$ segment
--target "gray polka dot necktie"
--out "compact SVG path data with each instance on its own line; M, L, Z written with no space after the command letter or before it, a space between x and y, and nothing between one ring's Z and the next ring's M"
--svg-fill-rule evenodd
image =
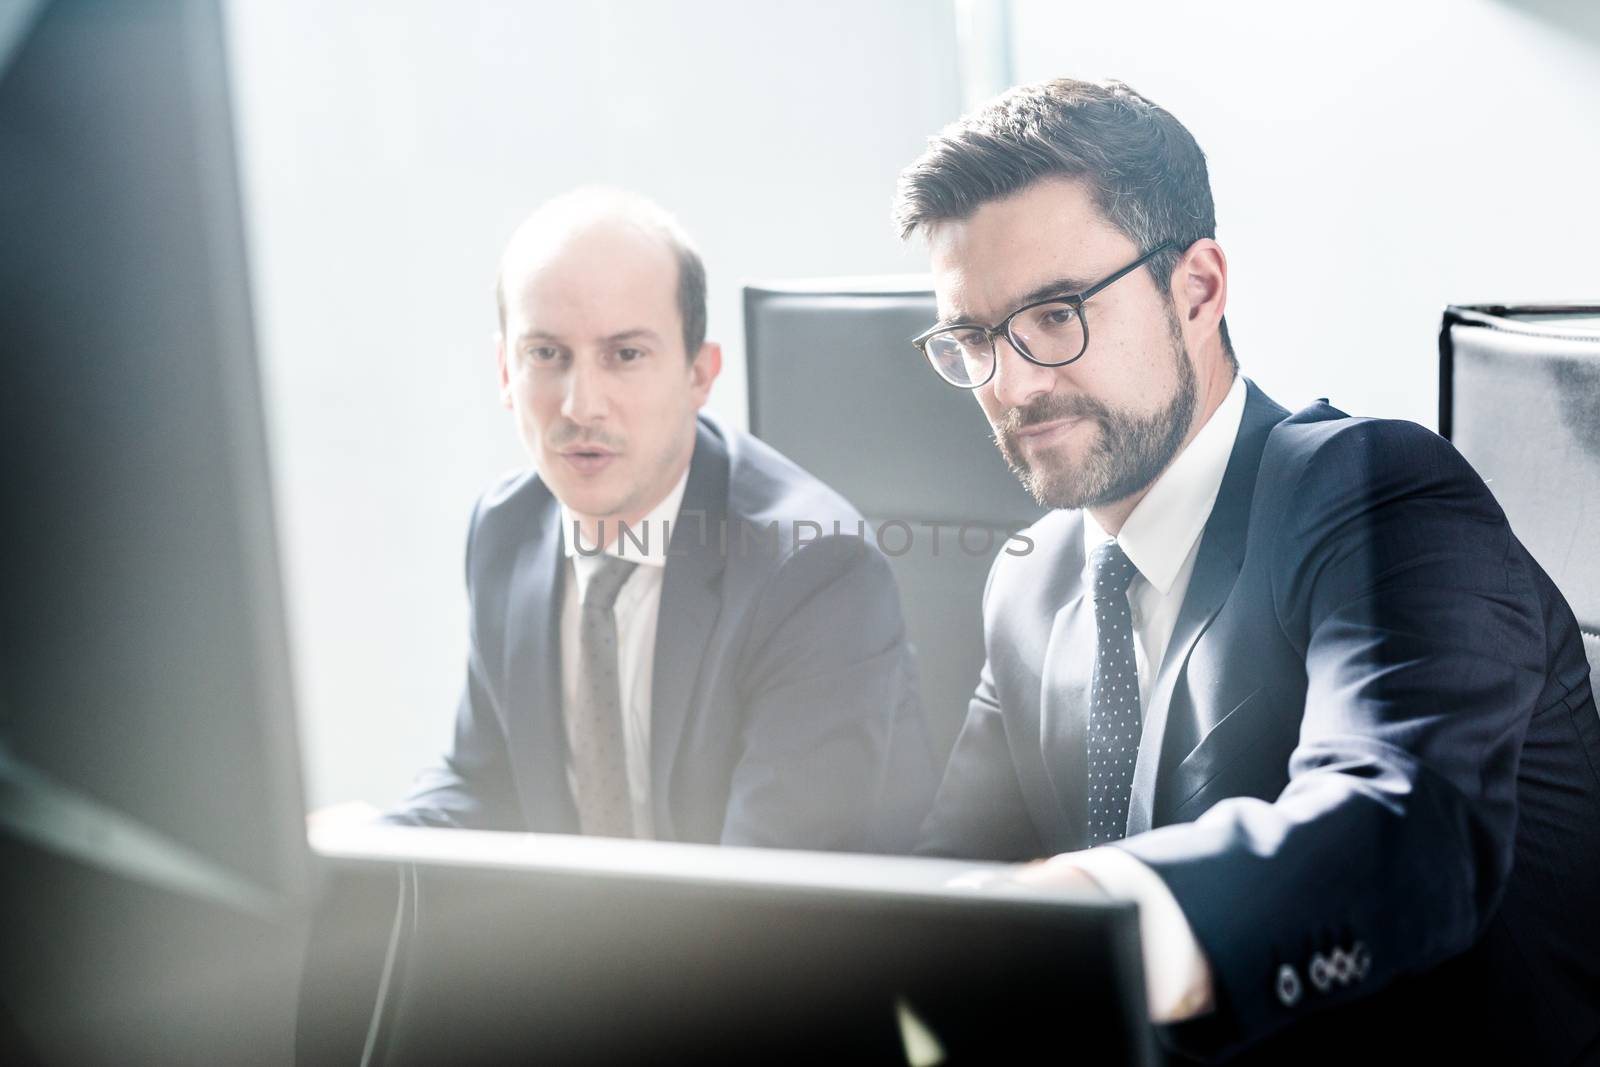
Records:
M569 748L575 771L576 801L581 832L588 835L633 837L632 807L628 782L619 675L619 652L614 607L618 594L638 564L605 555L587 584L582 604L579 632L579 673L576 699L567 716Z
M1088 734L1088 832L1091 846L1124 838L1141 728L1141 712L1132 623L1126 591L1137 570L1118 543L1109 540L1095 549L1092 556L1094 601L1097 637L1096 658L1092 676Z

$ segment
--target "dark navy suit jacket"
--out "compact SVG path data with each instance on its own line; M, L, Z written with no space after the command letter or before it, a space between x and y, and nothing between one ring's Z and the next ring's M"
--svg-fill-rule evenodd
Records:
M702 416L663 579L653 673L651 755L654 826L659 840L843 850L905 850L928 806L936 779L894 580L883 554L857 534L859 515L840 496L761 442ZM515 478L482 498L471 521L466 567L471 609L471 652L452 745L441 766L426 773L391 822L467 828L576 833L579 825L568 783L560 680L559 615L563 560L559 504L535 473Z
M1440 1061L1457 1052L1474 1062L1573 1063L1600 1056L1600 729L1579 630L1568 605L1516 539L1489 490L1447 441L1412 423L1351 418L1322 402L1291 416L1250 384L1244 418L1145 717L1124 848L1154 870L1177 898L1212 967L1217 1008L1210 1016L1163 1031L1178 1052L1267 1063ZM922 852L1019 861L1086 847L1084 740L1095 635L1092 608L1083 598L1082 516L1056 511L1027 531L1037 547L1028 557L1000 556L984 597L987 664L922 838Z

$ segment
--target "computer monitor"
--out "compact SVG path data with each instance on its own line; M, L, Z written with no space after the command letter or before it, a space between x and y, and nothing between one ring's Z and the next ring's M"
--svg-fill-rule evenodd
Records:
M1136 910L1132 903L1003 888L1004 865L538 835L388 828L319 830L315 838L343 912L326 914L313 941L313 966L300 1010L304 1061L404 1065L545 1062L569 1064L1006 1063L1036 1058L1042 1049L1069 1062L1139 1065L1156 1061L1145 1009Z
M217 3L61 2L9 7L0 33L0 335L6 348L0 380L0 716L0 903L8 932L0 972L0 1058L19 1063L283 1062L292 1048L292 1014L308 876L303 806L274 539L220 11Z

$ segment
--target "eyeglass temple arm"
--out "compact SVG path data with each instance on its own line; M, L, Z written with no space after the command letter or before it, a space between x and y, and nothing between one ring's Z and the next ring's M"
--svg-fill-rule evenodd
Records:
M1081 293L1075 295L1075 302L1080 305L1107 287L1141 267L1150 259L1174 246L1170 240L1159 244L1131 263ZM922 350L926 340L935 334L948 329L961 328L979 329L987 333L990 343L1005 335L1009 319L994 328L978 323L959 323L933 327L912 339L911 345Z
M1149 260L1158 254L1174 246L1171 240L1163 242L1150 250L1136 260L1078 295L1079 303L1086 301L1107 287L1141 267Z

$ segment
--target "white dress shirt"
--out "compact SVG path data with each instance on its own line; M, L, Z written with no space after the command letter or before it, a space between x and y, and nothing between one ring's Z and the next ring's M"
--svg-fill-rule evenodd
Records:
M618 537L600 554L593 554L593 545L584 541L585 556L574 542L576 517L562 504L561 511L563 549L566 557L560 620L562 699L567 709L576 701L580 663L578 643L582 597L604 554L639 564L619 591L614 607L617 636L625 755L635 837L652 839L654 832L651 793L651 701L655 647L668 536L677 519L688 477L687 469L674 487L626 537ZM576 793L576 770L569 756L567 771L569 785ZM605 533L612 534L614 528L608 521Z
M1236 376L1224 400L1186 448L1171 463L1129 515L1116 539L1138 570L1127 591L1134 633L1141 713L1147 714L1153 680L1162 662L1193 573L1202 534L1216 500L1242 420L1246 391L1243 379ZM1110 894L1138 902L1149 1008L1154 1022L1176 1022L1212 1008L1212 985L1208 963L1178 903L1157 874L1131 855L1111 845L1076 853L1072 862ZM1085 558L1109 536L1086 509L1083 513ZM1085 588L1093 580L1086 563Z

